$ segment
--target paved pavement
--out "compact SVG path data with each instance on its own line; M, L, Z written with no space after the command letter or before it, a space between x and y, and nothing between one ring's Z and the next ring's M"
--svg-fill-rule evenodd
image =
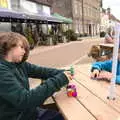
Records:
M58 45L54 46L41 46L37 47L30 52L30 56L28 60L33 63L36 64L43 65L41 66L56 67L62 67L67 66L73 64L79 63L79 61L81 61L83 59L88 58L86 57L88 52L89 52L89 50L93 44L98 44L103 41L101 40L103 39L96 37L93 38L89 37L91 38L86 38L81 41L75 41L67 43L62 43Z

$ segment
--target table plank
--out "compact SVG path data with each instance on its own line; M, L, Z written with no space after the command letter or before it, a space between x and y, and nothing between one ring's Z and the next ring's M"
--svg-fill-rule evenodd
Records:
M114 44L110 44L106 43L108 44L102 43L100 43L99 46L109 48L113 48L114 46Z
M54 98L60 110L63 114L66 119L67 120L81 120L79 119L86 120L96 120L86 109L86 108L79 103L80 102L75 99L76 98L70 97L68 97L66 93L66 90L63 90L59 92L54 96Z
M76 70L77 73L75 74L79 74L79 72L84 75L88 77L90 77L91 72L89 71L91 71L91 67L92 63L87 63L89 64L84 64L77 66L75 66ZM103 80L103 81L101 80L100 82L99 80L99 85L100 83L101 87L105 87L107 90L110 86L110 84L108 82ZM120 95L120 85L116 84L116 93L119 97ZM78 68L79 70L77 70ZM83 69L81 69L81 68L82 68ZM97 80L97 82L98 82L98 81ZM79 69L79 68L80 68L80 69Z
M116 100L112 101L114 100L108 100L107 97L109 93L109 92L108 88L104 87L105 86L102 84L103 86L101 86L100 82L101 82L103 81L99 81L99 82L95 80L91 80L88 76L84 75L88 72L85 73L82 71L85 71L82 69L86 67L83 66L82 68L82 65L81 65L77 68L76 66L76 72L77 70L75 77L79 83L80 84L84 86L88 89L94 94L97 96L107 104L109 105L114 109L120 113L120 98L117 94L116 96ZM107 85L109 85L109 83L104 84ZM85 74L81 74L82 72Z
M78 83L75 81L73 81L77 88L78 95L78 99L80 102L81 103L87 108L90 113L94 115L97 120L117 120L119 116L119 112L117 112L117 111L113 109L107 104L102 100L90 91L82 85Z

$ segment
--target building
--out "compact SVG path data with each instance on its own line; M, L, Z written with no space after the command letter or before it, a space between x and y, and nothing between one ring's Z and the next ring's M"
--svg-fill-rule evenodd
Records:
M48 14L57 13L65 17L70 18L73 20L72 29L77 33L81 35L88 35L93 36L99 34L100 18L100 14L101 0L54 0L54 1L52 0L11 0L12 4L13 5L15 9L15 5L18 5L19 8L19 6L16 2L21 4L20 6L22 6L21 10L26 10L28 8L32 12L42 11ZM28 3L30 2L29 1L33 3L29 4ZM26 2L26 5L23 5L25 4ZM24 4L23 3L24 1Z
M45 33L47 33L47 27L46 23L50 22L48 23L53 23L55 20L55 22L58 21L54 18L53 18L50 16L51 12L51 4L53 4L48 2L50 1L46 0L45 2L45 0L40 2L39 4L37 1L37 0L36 1L30 0L0 0L0 8L6 8L10 10L17 11L19 12L17 13L22 13L26 16L27 16L28 24L29 22L34 23L38 22L40 23L39 26L42 26L44 30ZM3 25L1 26L6 26L4 27L5 29L4 31L6 31L8 30L5 30L9 27L8 31L10 31L11 27L11 25L16 26L17 26L17 25L19 22L14 23L10 21L10 22L5 25L4 25L3 21L2 24L0 26ZM24 23L22 24L23 28L25 24L24 25L25 21L23 21ZM45 23L45 24L42 25L41 23ZM2 28L0 31L3 31L3 30ZM17 27L15 28L19 28L21 27Z
M8 2L10 4L6 6L9 6L10 9L22 12L26 12L32 14L39 14L39 10L40 11L49 15L53 13L58 13L63 16L69 18L70 18L73 20L73 24L69 27L71 28L77 33L80 35L88 35L93 36L98 34L99 33L100 19L100 10L101 0L53 0L55 1L51 0L3 0ZM5 4L1 3L4 5L6 5Z
M53 7L52 12L54 13L56 12L66 17L74 19L73 20L73 26L72 26L75 32L81 34L89 35L93 36L98 34L99 33L100 19L100 14L101 0L64 0L60 1L58 0L54 0L53 4L52 5L52 9Z
M11 0L11 7L13 10L17 10L21 12L37 13L39 13L39 11L41 11L47 14L50 14L51 12L50 13L51 9L51 3L45 1L48 1L46 0L41 0L41 2L37 2L40 0Z
M29 0L27 1L35 2L39 4L48 6L52 6L53 0Z
M112 27L114 27L116 22L120 23L120 20L116 18L112 13L111 15L111 9L109 8L105 9L101 9L101 15L100 13L101 17L101 21L100 28L100 32L106 32L107 28Z

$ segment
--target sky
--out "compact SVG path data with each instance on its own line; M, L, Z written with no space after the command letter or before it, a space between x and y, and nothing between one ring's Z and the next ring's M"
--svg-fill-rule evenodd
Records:
M111 13L116 17L119 19L120 19L120 0L103 0L103 8L105 8L105 9L109 7L111 8Z

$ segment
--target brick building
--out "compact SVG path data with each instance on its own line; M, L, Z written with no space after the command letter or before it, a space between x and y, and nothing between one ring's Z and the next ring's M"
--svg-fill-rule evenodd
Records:
M99 33L100 17L100 10L101 0L61 0L63 1L59 0L54 0L53 4L52 5L52 12L56 12L66 17L74 19L73 20L73 28L76 33L83 34L87 34L93 36Z
M105 9L101 9L101 21L100 28L100 32L106 32L106 30L110 27L115 27L115 23L117 22L120 23L120 20L114 16L111 12L111 9L109 8Z

